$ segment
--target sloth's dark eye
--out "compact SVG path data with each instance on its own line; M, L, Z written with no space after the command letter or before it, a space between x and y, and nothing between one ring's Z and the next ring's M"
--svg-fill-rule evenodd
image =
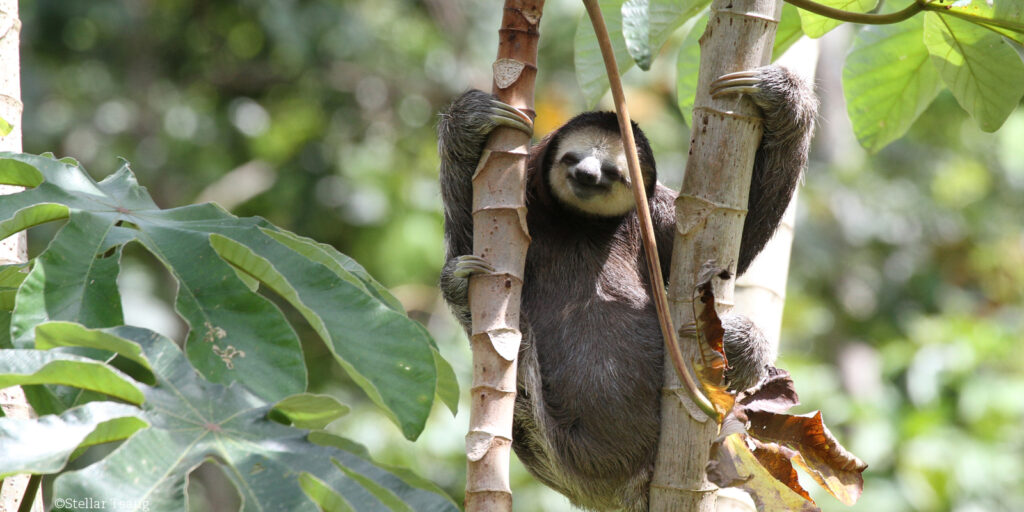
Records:
M563 155L560 161L563 164L567 166L571 166L576 164L580 162L581 158L577 154L573 153L567 153Z

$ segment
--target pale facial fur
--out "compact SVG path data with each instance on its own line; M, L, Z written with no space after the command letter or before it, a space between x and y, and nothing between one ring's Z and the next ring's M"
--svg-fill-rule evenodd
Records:
M618 135L596 128L589 127L565 134L559 142L558 147L548 178L552 192L561 203L588 214L605 217L615 217L624 215L636 208L627 168L626 158L621 139ZM583 164L588 159L595 159L598 167L610 164L617 167L623 179L612 181L606 189L584 187L574 182L570 175L570 166L563 163L563 157L568 153L575 153Z

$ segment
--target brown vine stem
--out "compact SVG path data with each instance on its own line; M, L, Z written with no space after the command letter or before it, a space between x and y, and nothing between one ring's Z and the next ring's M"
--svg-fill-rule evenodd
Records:
M704 413L717 420L718 414L710 402L699 389L683 357L671 319L649 207L631 126L631 122L617 65L606 26L597 0L583 0L599 43L614 101L627 159L627 163L641 227L642 238L646 260L651 281L652 294L667 352L677 373L682 380L690 398Z
M526 167L530 145L530 135L518 130L499 126L489 137L473 180L473 254L486 259L495 269L495 273L470 277L469 296L472 317L471 338L473 361L469 430L466 437L467 473L465 508L468 512L510 512L512 508L509 468L516 387L517 356L522 334L519 328L519 308L526 254L530 240L526 223L525 189ZM544 0L505 0L496 61L493 68L494 77L492 91L498 99L532 115L540 21Z
M910 18L916 14L925 10L927 4L920 2L914 2L902 10L887 14L862 13L842 10L819 4L811 0L784 0L788 3L806 11L836 20L864 24L891 24L900 22Z

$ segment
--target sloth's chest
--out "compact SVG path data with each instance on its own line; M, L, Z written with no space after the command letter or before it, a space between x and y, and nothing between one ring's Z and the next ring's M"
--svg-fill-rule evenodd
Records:
M641 257L639 247L618 238L612 238L605 242L570 238L559 240L535 239L528 256L523 295L523 308L531 322L552 330L564 332L568 327L578 333L582 329L605 335L626 335L630 332L647 331L651 325L658 326L653 311L645 272L640 271Z

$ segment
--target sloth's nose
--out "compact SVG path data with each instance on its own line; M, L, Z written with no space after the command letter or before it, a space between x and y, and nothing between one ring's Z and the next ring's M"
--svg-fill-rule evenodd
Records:
M596 185L600 182L601 176L601 163L599 159L592 157L587 157L580 161L574 168L574 179L581 184L586 185Z

